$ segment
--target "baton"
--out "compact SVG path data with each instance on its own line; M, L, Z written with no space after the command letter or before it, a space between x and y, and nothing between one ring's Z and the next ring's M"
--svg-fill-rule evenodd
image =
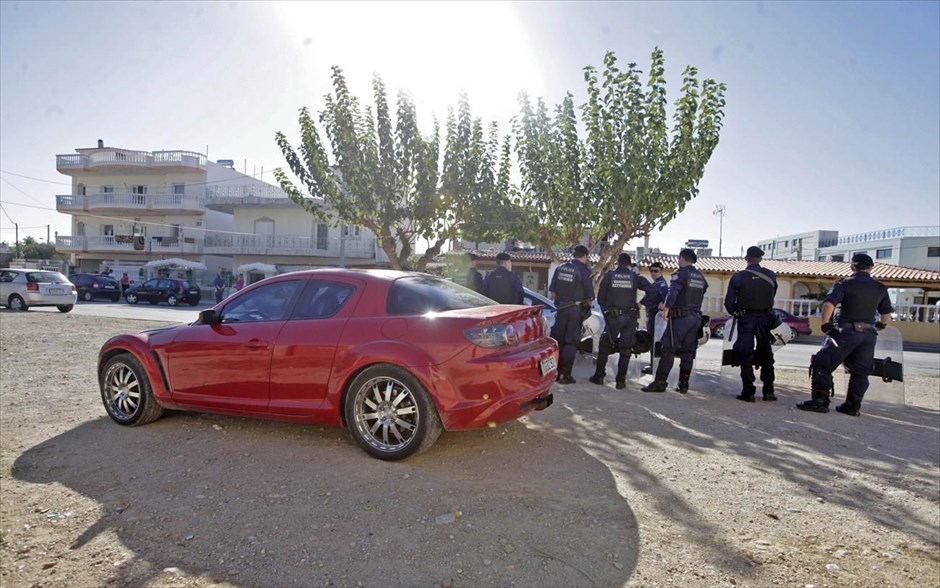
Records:
M579 306L586 302L593 300L592 298L582 300L558 306L555 308L556 312L562 310L576 306Z

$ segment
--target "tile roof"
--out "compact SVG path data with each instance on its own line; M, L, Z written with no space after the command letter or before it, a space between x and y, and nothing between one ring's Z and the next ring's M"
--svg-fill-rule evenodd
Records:
M776 260L765 259L760 264L781 276L805 277L836 280L852 275L851 262ZM940 272L928 270L876 263L871 273L872 277L884 281L894 282L921 283L927 286L935 285L940 290ZM695 266L701 271L709 273L732 273L743 270L747 265L743 257L700 257ZM677 255L652 254L645 257L639 264L643 268L656 261L661 262L666 270L678 268ZM546 253L531 251L510 251L513 261L550 263L549 257ZM498 251L482 251L448 251L445 256L462 255L466 253L472 253L480 259L494 259ZM599 257L595 254L590 254L590 261L595 263ZM560 254L560 258L569 260L570 254Z

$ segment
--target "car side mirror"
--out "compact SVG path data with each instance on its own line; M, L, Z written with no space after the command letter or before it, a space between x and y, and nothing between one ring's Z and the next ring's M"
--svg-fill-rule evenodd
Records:
M222 321L222 317L217 313L215 309L207 309L200 312L199 315L198 322L201 324L211 325L220 324Z

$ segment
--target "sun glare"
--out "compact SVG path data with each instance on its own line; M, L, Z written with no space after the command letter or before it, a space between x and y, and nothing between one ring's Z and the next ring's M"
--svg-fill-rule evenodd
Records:
M473 114L487 121L498 120L503 125L517 110L516 94L524 89L535 95L542 94L539 63L530 49L525 30L511 5L502 3L425 2L409 3L388 2L376 3L282 3L277 5L277 13L289 43L303 42L303 75L317 76L319 86L328 83L330 65L342 66L354 92L371 104L370 81L374 72L381 75L393 96L398 89L407 90L414 97L423 123L435 115L443 122L447 107L455 104L460 91L468 93Z

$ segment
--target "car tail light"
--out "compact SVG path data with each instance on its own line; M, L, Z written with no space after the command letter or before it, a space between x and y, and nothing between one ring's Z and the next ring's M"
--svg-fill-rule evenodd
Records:
M71 290L72 292L76 292L76 286L74 284L70 284Z
M469 329L464 332L465 336L475 345L486 348L495 348L514 345L519 342L518 336L513 326L508 324L497 324Z
M40 289L38 284L32 282L28 282L26 285L26 289L27 291L31 291L38 292Z
M93 282L92 288L94 289L98 289L99 288L99 284L97 282Z

